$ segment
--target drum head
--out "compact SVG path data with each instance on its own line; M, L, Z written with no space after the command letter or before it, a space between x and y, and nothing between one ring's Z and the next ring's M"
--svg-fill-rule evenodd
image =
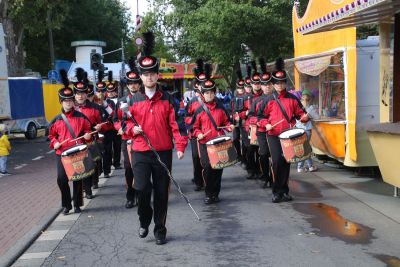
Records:
M84 150L87 149L87 145L79 145L75 146L66 150L63 152L62 152L61 156L67 156Z
M231 139L230 137L226 136L221 136L223 137L218 137L211 140L206 143L206 145L212 145L227 141Z
M279 135L279 138L282 139L291 139L302 135L306 132L302 129L294 128L296 129L292 129L285 131Z

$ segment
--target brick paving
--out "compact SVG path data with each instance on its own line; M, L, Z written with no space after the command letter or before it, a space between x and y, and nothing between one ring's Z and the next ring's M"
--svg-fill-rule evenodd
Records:
M54 153L50 154L45 154L48 150L48 143L43 139L36 141L12 140L12 144L14 149L14 153L10 158L8 168L13 175L0 178L0 258L20 239L39 223L42 218L52 209L60 205L60 200L59 191L56 180L55 158ZM24 168L18 169L13 168L19 164L28 164ZM44 156L41 160L32 161L36 156Z

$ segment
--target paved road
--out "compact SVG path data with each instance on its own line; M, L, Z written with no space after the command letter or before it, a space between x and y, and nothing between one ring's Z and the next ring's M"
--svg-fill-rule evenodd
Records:
M56 183L54 153L49 153L48 144L43 136L37 139L29 141L23 138L12 139L11 141L13 148L8 164L8 169L13 175L0 178L0 261L0 265L6 263L21 247L26 246L32 234L36 231L40 231L39 226L44 224L49 220L48 216L55 213L59 206L59 191Z
M350 192L354 189L366 194L373 194L380 197L380 201L397 205L398 201L390 196L391 188L376 180L363 178L359 180L350 173L340 170L323 167L320 172L313 174L298 174L293 172L291 186L295 201L291 203L274 204L270 202L271 196L270 191L261 189L259 181L248 181L244 179L244 171L237 166L224 170L220 203L207 206L203 204L204 192L193 192L190 180L191 169L188 156L184 161L174 161L173 172L175 177L181 184L201 218L201 222L196 221L192 213L172 186L171 190L167 223L168 232L167 236L168 242L165 246L157 246L151 232L146 239L138 238L137 231L139 226L135 208L130 210L124 208L124 181L120 170L100 188L96 198L91 201L79 217L75 215L60 216L13 266L230 266L399 266L400 228L400 221L377 210L374 206L356 197ZM339 182L341 174L343 179L353 181L350 187L335 185L329 181L329 177L334 177ZM368 180L369 185L367 191L362 185Z

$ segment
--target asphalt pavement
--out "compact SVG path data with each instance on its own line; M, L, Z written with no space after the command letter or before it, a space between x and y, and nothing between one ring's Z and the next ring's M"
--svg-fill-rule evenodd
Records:
M271 189L260 189L262 181L245 179L245 172L238 165L224 170L219 203L210 205L203 204L204 192L193 192L190 150L182 162L174 158L173 174L202 220L198 221L172 184L171 189L167 222L167 245L156 246L151 224L149 236L143 240L138 237L139 224L136 208L125 209L125 183L122 170L117 170L111 178L104 179L104 183L96 193L96 197L89 202L81 214L59 215L55 220L12 266L326 266L400 266L400 199L392 197L393 188L376 178L358 177L350 171L319 165L320 171L312 173L298 173L292 168L290 187L294 202L271 204Z

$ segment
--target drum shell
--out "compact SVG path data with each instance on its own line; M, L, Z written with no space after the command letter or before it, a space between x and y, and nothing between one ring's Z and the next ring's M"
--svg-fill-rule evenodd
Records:
M216 144L206 144L208 157L210 162L211 168L216 169L222 169L229 166L233 165L238 162L237 157L237 153L233 145L233 143L232 139L230 139L223 142Z
M88 150L87 145L84 150L75 152L68 155L61 155L61 161L64 167L67 176L70 181L78 181L84 179L94 174L95 168L94 162ZM75 147L71 148L72 149Z
M281 135L279 137L284 157L288 163L296 163L310 158L311 156L312 149L308 140L306 132L305 132L301 135L296 137L282 138Z
M88 147L91 156L94 161L98 161L102 159L102 156L100 148L98 143L94 142L89 145L89 149Z

